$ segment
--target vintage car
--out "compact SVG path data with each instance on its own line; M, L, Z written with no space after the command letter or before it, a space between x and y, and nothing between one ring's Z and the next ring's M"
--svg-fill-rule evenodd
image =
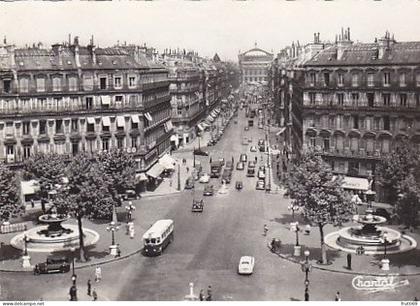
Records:
M191 211L194 212L203 212L204 206L204 202L201 198L201 200L193 200L192 209Z
M65 256L51 255L53 256L48 256L45 262L36 264L34 268L34 273L35 275L52 273L62 273L69 272L70 270L70 266L69 259Z
M247 275L249 275L253 273L253 271L255 263L255 258L251 256L242 256L240 259L240 261L238 267L238 274Z
M236 182L235 186L237 190L241 190L243 188L243 184L242 181L236 181Z
M193 189L194 187L194 179L191 177L189 177L186 181L185 185L185 189Z
M203 194L205 196L213 196L214 192L214 189L213 185L206 185L204 189Z

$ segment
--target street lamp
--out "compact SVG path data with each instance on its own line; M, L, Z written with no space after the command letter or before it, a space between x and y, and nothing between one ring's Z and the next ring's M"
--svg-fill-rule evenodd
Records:
M305 256L305 260L302 264L301 262L302 273L303 271L305 274L305 282L304 280L305 288L304 299L305 301L309 301L309 284L310 284L308 276L309 276L309 271L310 273L312 269L312 265L309 262L309 258L310 252L309 250L305 250L304 254Z
M301 208L299 206L293 205L289 205L288 207L288 211L289 209L292 213L292 219L294 220L295 215L295 211L297 211Z
M132 212L136 210L136 208L133 204L132 206L132 201L129 201L127 206L125 206L125 208L127 212L127 223L131 222L132 220Z
M389 270L389 259L386 258L387 253L387 244L391 242L390 238L389 240L389 236L388 232L384 231L381 236L380 238L380 242L384 244L384 253L383 258L381 261L382 264L381 267L382 270Z
M116 256L117 256L118 252L118 247L115 242L115 232L119 230L119 226L113 221L107 226L106 230L110 232L111 232L111 237L112 239L110 249L110 254Z
M26 232L25 232L23 240L24 242L24 256L28 256L28 252L27 248L28 238Z
M76 286L76 282L77 276L75 272L75 259L76 255L75 254L76 249L77 248L73 247L70 249L72 253L72 275L71 277L73 285Z
M296 234L296 243L294 247L294 256L300 256L301 254L301 247L299 244L299 230L300 232L299 222L291 222L290 225L290 230Z

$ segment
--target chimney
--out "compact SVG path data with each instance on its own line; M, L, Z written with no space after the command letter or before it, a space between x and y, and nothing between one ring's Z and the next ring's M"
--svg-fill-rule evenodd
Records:
M77 35L76 37L75 35L73 48L76 65L77 67L81 67L79 53L79 39Z
M63 65L62 50L62 44L55 44L53 45L52 46L52 50L54 53L54 54L58 59L58 65L61 66Z
M92 62L95 66L97 62L95 50L96 49L94 43L94 37L92 34L91 38L90 43L88 47L88 50L90 54L92 61Z
M350 35L350 28L349 26L347 30L348 32L348 40L351 40Z

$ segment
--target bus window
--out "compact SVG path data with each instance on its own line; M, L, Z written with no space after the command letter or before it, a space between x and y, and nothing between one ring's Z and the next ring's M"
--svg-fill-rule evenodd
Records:
M156 243L156 239L154 238L152 238L151 241L152 244L155 244Z
M145 239L145 243L147 244L151 242L150 241L149 239Z
M160 242L160 238L157 238L156 241L157 244L161 243Z

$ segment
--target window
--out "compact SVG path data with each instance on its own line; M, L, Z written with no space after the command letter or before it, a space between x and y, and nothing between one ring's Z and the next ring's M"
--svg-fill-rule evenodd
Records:
M402 72L399 77L400 85L400 87L405 87L406 85L406 74L403 72Z
M47 134L47 125L45 120L41 120L40 122L39 120L39 133L40 135L44 135Z
M30 145L27 144L23 146L23 158L26 159L30 157L31 155L31 145Z
M374 107L374 93L367 93L368 106L370 107Z
M92 109L93 107L93 97L85 97L85 103L86 109Z
M328 138L323 138L323 144L324 150L327 150L327 152L330 148L330 139Z
M380 118L374 118L374 130L380 130Z
M311 72L310 75L310 85L313 86L315 85L316 81L316 74L315 72Z
M383 77L383 82L384 86L390 86L390 72L384 72Z
M420 107L420 94L418 93L416 93L416 107Z
M310 145L311 147L315 147L316 145L316 138L315 137L311 137L310 140Z
M324 73L324 86L329 86L330 84L330 77L329 73Z
M353 126L352 124L353 129L358 129L359 127L359 119L358 115L354 115L352 116L353 122Z
M102 131L105 132L109 132L110 130L110 129L109 125L106 125L102 124Z
M374 85L374 73L368 73L367 78L367 84L369 87L373 87Z
M420 86L420 72L417 72L416 77L416 84L419 88Z
M23 135L29 135L30 133L30 123L29 121L25 121L25 123L24 121L22 126L23 130Z
M314 93L309 93L310 103L310 105L315 105L316 98L316 94Z
M136 122L132 122L131 125L131 129L138 129L138 123Z
M105 151L109 150L109 139L103 139L102 142L102 150L106 150Z
M400 106L406 107L407 105L407 94L403 93L404 94L400 94Z
M71 122L71 131L74 132L78 132L78 119L72 119Z
M352 75L352 85L353 87L357 87L358 85L358 75L359 74L355 73Z
M390 129L390 120L389 116L384 116L384 130L385 130L389 131Z
M93 76L91 75L84 75L83 78L83 89L87 91L89 91L93 90Z
M338 93L337 95L337 99L338 105L343 106L344 104L344 94L342 93Z
M57 77L55 77L52 79L53 83L53 91L61 91L61 78Z
M114 77L114 88L121 88L122 86L122 77L120 76L116 76L118 77Z
M55 123L55 133L58 134L62 134L64 132L63 125L63 121L61 120L56 120Z
M359 93L352 93L352 105L354 106L358 106L359 98Z
M100 77L100 89L103 90L107 88L107 77Z
M123 101L123 96L119 95L120 96L115 96L115 100L116 104L121 104Z
M69 91L76 91L78 90L77 85L77 78L75 77L69 77L68 79L69 87Z
M133 148L137 148L138 144L138 137L134 136L132 137L131 138L131 147Z
M383 100L383 105L385 106L389 106L390 104L390 94L382 94Z
M19 81L19 91L22 93L27 93L29 90L29 82L28 78L21 78Z
M117 146L119 149L123 148L124 138L117 138Z
M45 78L41 77L36 79L36 86L37 92L45 92Z
M79 143L78 141L76 142L72 142L72 154L74 155L78 154L79 150Z
M343 86L344 84L344 75L343 73L339 73L338 76L338 86Z
M11 91L11 80L3 80L3 92L6 93L10 93Z
M93 123L88 123L87 126L87 132L95 132L95 124Z
M135 88L136 86L136 77L134 76L130 76L129 79L129 88Z

